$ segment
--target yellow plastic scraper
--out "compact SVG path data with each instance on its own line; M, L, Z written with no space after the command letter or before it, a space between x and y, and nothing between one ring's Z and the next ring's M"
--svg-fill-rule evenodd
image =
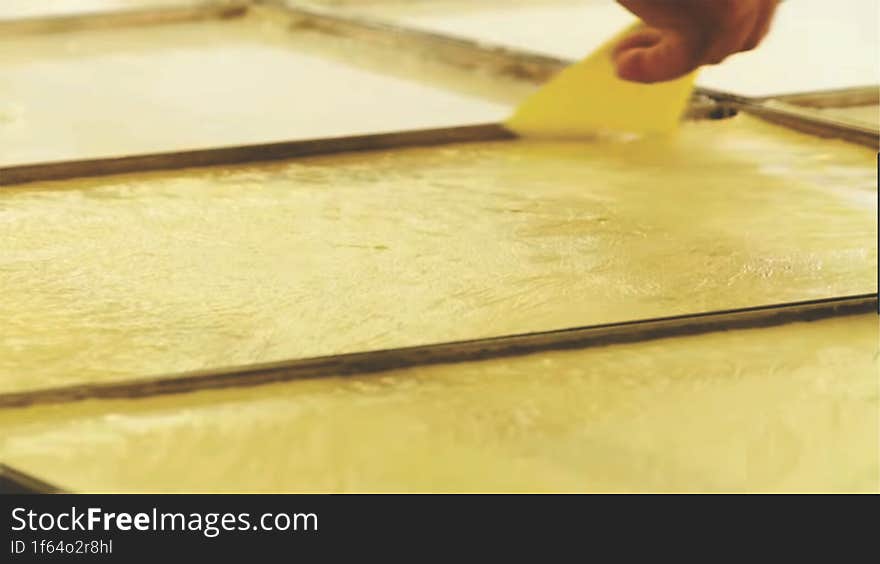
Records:
M521 136L564 138L584 137L606 132L620 132L641 134L667 132L676 128L683 114L693 88L696 72L676 80L652 84L633 83L617 77L612 58L613 49L621 39L640 27L639 23L618 34L585 59L565 69L523 102L504 126Z

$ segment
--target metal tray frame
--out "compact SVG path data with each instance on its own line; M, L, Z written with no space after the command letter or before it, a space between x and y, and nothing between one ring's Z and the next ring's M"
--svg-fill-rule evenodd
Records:
M347 39L366 45L417 53L420 57L470 73L479 72L496 78L541 84L568 65L569 61L359 18L344 16L282 0L214 0L198 6L144 10L126 10L104 13L0 21L0 33L8 36L80 31L131 26L165 25L173 23L244 17L251 9L269 12L285 21L291 31L310 31ZM474 126L447 128L227 147L118 157L4 166L0 168L0 188L31 182L194 167L263 162L311 155L478 141L510 139L514 136L499 123ZM784 126L816 136L837 138L875 148L880 147L880 131L821 115L795 105L793 96L777 99L751 99L713 90L697 88L686 116L691 119L724 118L741 111ZM810 100L865 100L877 89L865 88L847 92L809 93Z

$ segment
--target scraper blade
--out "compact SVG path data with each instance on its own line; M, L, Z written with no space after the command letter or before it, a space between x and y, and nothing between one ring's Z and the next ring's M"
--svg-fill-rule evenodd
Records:
M618 34L585 59L566 68L523 102L504 126L521 136L564 138L583 138L606 132L643 134L669 132L676 128L684 112L694 85L696 72L676 80L652 84L643 84L626 81L617 77L612 58L613 49L621 39L642 26L641 22Z

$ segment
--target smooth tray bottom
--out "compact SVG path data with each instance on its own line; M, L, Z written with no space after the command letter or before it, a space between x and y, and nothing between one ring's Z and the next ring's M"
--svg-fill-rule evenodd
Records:
M398 371L362 378L324 380L126 401L100 402L0 411L0 458L22 470L74 491L129 492L351 492L728 491L876 492L878 488L878 326L875 314L859 317L523 357Z

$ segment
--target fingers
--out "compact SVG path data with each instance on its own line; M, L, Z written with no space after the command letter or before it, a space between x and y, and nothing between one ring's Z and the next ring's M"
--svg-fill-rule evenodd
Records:
M623 79L641 82L655 82L675 79L705 64L718 64L734 53L755 49L768 33L779 0L711 0L681 0L681 4L655 0L617 0L620 4L640 17L651 27L635 32L619 43L613 55L618 74Z
M717 28L709 33L705 52L699 58L699 64L718 64L731 55L744 50L749 38L754 35L761 16L761 11L754 0L747 2L742 2L731 7L720 22Z
M650 83L671 80L685 75L697 67L698 61L696 56L700 51L697 38L684 33L671 30L661 30L646 28L627 37L618 44L613 54L614 61L618 76L625 80L646 83Z
M613 52L613 56L615 57L624 51L641 48L647 48L652 47L660 43L663 34L660 30L653 28L643 28L625 37L616 45Z
M757 23L752 33L746 41L742 49L746 51L755 49L761 42L768 33L779 2L778 0L762 0Z
M733 4L715 32L711 34L711 40L706 52L700 59L700 64L718 64L731 55L756 48L767 34L778 4L778 0L749 0Z
M657 28L664 28L675 27L681 23L682 19L682 12L689 10L689 6L681 6L684 2L680 2L677 6L675 2L652 0L618 0L619 4L650 26Z

